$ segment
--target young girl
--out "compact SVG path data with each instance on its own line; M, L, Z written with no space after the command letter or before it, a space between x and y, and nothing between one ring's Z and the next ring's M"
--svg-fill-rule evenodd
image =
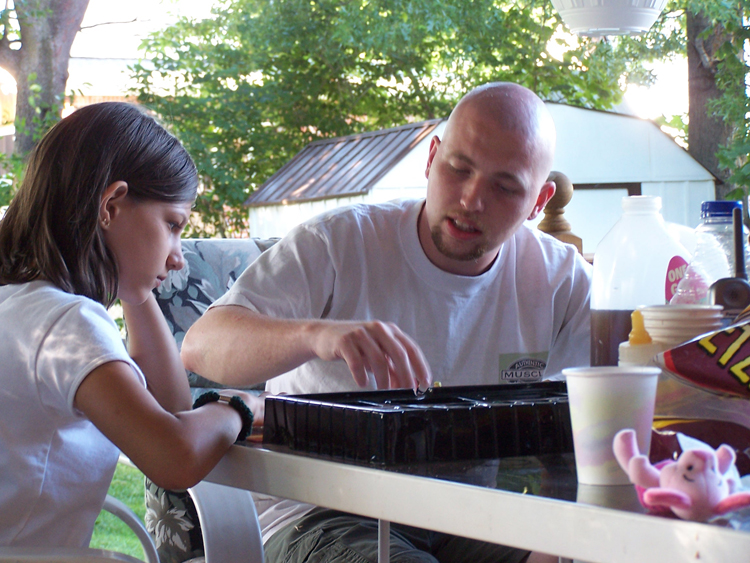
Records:
M197 193L198 179L194 164L180 143L140 109L127 103L101 103L79 109L50 130L31 155L22 185L0 223L0 546L87 546L106 494L121 450L157 485L171 489L191 487L204 477L238 437L248 432L252 417L261 422L264 403L250 394L222 391L222 399L193 410L186 376L175 343L152 293L170 271L184 267L180 238ZM128 331L128 351L106 309L119 297Z

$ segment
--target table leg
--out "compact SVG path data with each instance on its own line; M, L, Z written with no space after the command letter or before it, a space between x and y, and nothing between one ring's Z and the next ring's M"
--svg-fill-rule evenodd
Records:
M390 548L390 522L385 520L379 519L378 522L378 563L389 563L390 558L389 554Z

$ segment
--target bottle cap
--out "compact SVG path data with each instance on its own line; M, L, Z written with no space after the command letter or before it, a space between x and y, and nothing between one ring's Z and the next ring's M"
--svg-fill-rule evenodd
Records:
M658 213L662 207L662 200L660 196L641 195L639 196L628 196L622 198L622 208L625 213Z
M628 336L628 342L632 345L651 344L652 339L647 331L646 331L642 312L636 309L631 314L631 323L632 329Z
M701 205L701 218L704 219L708 217L725 217L730 218L732 217L733 209L737 207L742 208L742 201L724 200L719 200L717 201L704 201Z

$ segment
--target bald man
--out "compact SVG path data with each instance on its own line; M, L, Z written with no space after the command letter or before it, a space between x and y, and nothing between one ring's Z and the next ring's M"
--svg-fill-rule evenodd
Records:
M590 268L574 248L523 224L538 215L555 192L554 182L547 182L555 149L555 125L542 101L532 91L511 83L491 83L467 93L451 113L442 138L432 138L426 168L428 186L425 200L401 200L378 205L357 205L328 212L296 228L249 267L230 290L187 333L181 350L186 368L231 387L265 381L268 392L297 394L381 388L427 388L436 380L445 386L529 382L557 376L563 367L588 365ZM377 561L377 526L370 521L289 501L265 497L256 499L268 561L306 561L308 557L329 561ZM394 526L391 541L392 561L525 561L529 552L434 534Z

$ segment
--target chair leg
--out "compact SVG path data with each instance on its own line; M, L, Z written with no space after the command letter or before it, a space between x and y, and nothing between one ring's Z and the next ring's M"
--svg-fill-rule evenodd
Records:
M390 563L390 521L379 519L378 522L378 563Z

